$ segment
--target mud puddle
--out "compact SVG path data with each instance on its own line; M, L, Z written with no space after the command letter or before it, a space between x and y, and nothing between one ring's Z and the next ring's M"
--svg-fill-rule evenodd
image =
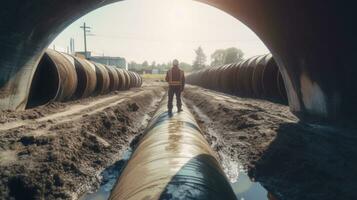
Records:
M234 192L238 200L269 200L268 197L268 192L259 182L255 182L248 176L246 171L241 163L235 161L230 159L229 157L220 153L221 162L224 170L230 182Z
M122 159L118 161L104 170L100 173L99 178L101 181L100 186L97 190L88 192L78 199L81 200L106 200L110 197L110 193L126 164L130 158L133 152L133 150L130 146L123 154L123 155Z

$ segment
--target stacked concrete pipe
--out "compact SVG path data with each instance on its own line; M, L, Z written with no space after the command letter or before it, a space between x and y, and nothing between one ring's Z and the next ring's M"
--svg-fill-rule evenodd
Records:
M208 68L192 73L187 76L187 83L226 93L245 97L258 98L263 98L287 104L287 96L283 79L278 67L271 54L266 54L268 55L256 56L239 62L216 67Z
M140 87L142 84L142 79L139 74L112 66L108 66L88 60L63 53L48 49L44 54L38 66L34 76L31 82L31 87L28 99L27 108L31 108L49 103L55 101L65 101L84 98L91 96L106 94L113 91L122 90L127 90L134 87Z
M165 98L149 125L144 136L141 140L117 182L110 196L109 200L129 200L148 199L152 200L167 199L193 199L197 200L216 199L235 200L236 197L227 178L218 161L215 153L211 148L201 133L201 131L193 116L185 105L183 107L183 112L173 114L172 116L167 113L167 98Z

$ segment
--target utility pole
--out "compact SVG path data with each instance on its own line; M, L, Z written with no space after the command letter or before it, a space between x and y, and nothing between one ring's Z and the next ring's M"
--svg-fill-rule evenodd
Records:
M79 27L83 29L84 35L84 49L85 57L88 58L87 47L87 33L89 33L91 28L92 27L86 26L86 23L84 23L83 26Z
M74 55L75 51L74 40L73 38L70 38L70 52L68 52L72 55Z

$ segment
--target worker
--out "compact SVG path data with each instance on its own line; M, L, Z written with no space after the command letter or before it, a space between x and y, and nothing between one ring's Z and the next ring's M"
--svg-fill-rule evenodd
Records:
M179 67L179 62L176 58L174 61L173 59L173 67L167 72L166 77L166 81L167 81L169 85L168 94L168 113L172 115L173 103L173 98L175 94L176 96L177 104L177 108L178 112L181 112L182 110L181 94L184 89L185 83L185 76L183 71Z

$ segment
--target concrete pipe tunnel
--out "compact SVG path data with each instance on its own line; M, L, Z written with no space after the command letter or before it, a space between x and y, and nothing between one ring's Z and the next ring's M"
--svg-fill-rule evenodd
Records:
M357 69L353 57L357 49L356 29L354 27L356 14L353 10L352 2L343 2L335 0L321 0L311 1L305 0L293 1L275 0L271 1L251 0L199 0L216 7L230 14L240 20L253 30L269 48L278 64L286 86L289 103L291 110L302 119L315 118L313 119L342 120L356 118L357 105L355 103L357 99L355 78L357 74ZM33 76L37 65L46 47L61 31L75 20L92 10L117 1L118 0L80 0L75 2L68 0L58 0L52 1L38 0L27 2L17 0L3 2L1 9L1 30L0 43L1 47L0 70L0 109L25 109L30 88L29 83Z

